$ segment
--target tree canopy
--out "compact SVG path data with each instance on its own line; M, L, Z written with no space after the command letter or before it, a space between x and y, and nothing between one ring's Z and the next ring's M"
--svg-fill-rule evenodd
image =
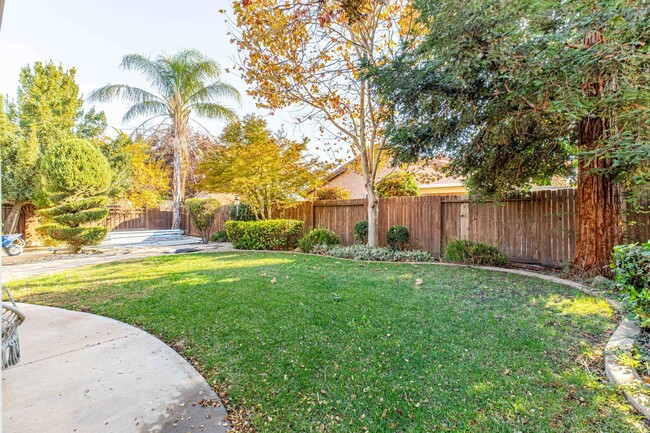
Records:
M433 156L441 152L453 156L449 168L454 175L467 177L471 192L485 197L500 198L532 183L545 183L553 174L567 174L573 157L610 159L614 162L603 169L618 180L639 184L648 182L650 173L640 169L648 164L650 123L641 120L648 118L650 107L648 40L650 36L647 6L632 1L562 2L539 0L521 0L505 2L499 0L438 2L421 0L417 4L428 34L421 44L408 47L378 74L375 84L382 93L384 102L398 110L391 127L391 147L402 161L412 161L421 156ZM578 122L591 115L611 117L616 132L603 137L592 150L578 147ZM584 45L584 36L593 29L602 32L602 42L590 47ZM591 80L598 81L605 91L596 98L586 85Z
M235 39L243 58L241 66L244 78L251 86L249 93L255 97L260 105L271 110L292 107L300 110L296 121L316 122L322 133L330 139L328 149L339 156L345 151L345 159L357 158L368 196L369 245L376 246L378 241L376 230L378 204L375 188L375 179L381 164L386 141L384 130L389 113L379 102L375 90L371 88L363 72L363 64L379 65L384 57L394 54L400 43L414 38L414 15L410 0L369 1L365 0L342 1L338 0L307 1L302 0L240 0L233 3L236 28Z
M576 252L573 263L574 273L584 276L607 272L613 246L622 241L620 208L621 186L629 186L625 191L632 202L650 182L650 63L648 59L650 43L649 10L645 2L623 0L607 1L494 0L476 1L447 0L443 2L420 0L417 5L426 34L421 43L403 46L402 53L389 64L370 73L385 105L397 110L389 128L390 145L399 160L409 161L443 152L452 159L448 167L452 175L466 178L470 192L479 197L501 199L534 183L547 183L553 175L564 174L573 166L577 167L577 206Z
M106 158L114 173L108 195L112 198L128 201L131 205L137 208L150 208L158 205L169 196L170 189L169 172L166 162L155 155L150 140L145 140L137 135L134 139L122 132L114 138L100 143L100 149Z
M106 159L97 146L86 140L78 138L68 138L57 141L46 149L39 163L39 181L42 193L39 199L41 205L48 205L64 201L103 195L110 189L113 173Z
M97 140L104 132L107 123L103 112L96 112L93 108L84 113L75 76L76 72L74 68L66 70L61 66L56 66L51 62L37 62L22 69L19 77L20 83L17 94L17 100L6 104L1 101L0 130L2 165L2 194L5 201L13 204L12 211L5 221L4 232L11 232L15 230L22 206L43 195L39 182L40 161L43 154L51 145L74 136Z
M308 192L320 183L326 167L315 158L311 158L306 154L307 140L295 141L288 139L281 133L273 134L267 127L266 121L258 116L248 115L241 121L233 122L226 127L220 137L222 145L204 161L201 167L202 179L200 186L207 191L232 193L238 195L244 203L250 205L258 219L269 219L274 205L289 203L308 196Z

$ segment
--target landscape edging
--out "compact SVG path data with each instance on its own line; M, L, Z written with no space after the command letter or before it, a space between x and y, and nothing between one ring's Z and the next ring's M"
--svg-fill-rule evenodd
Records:
M626 398L630 404L648 419L650 419L650 398L637 390L641 386L645 386L643 382L635 369L629 366L624 365L618 362L618 358L621 354L630 356L635 339L640 334L640 329L637 323L625 317L610 338L606 345L604 353L605 357L605 368L606 374L610 382L616 386L621 388Z

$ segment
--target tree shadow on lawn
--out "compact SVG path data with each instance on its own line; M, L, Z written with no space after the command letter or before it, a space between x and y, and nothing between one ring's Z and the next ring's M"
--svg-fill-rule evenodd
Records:
M182 341L183 355L198 362L209 381L227 390L234 408L248 408L251 422L261 431L320 431L378 431L382 432L475 431L642 431L637 418L621 398L608 386L602 372L602 347L617 322L608 304L577 291L533 278L473 269L401 264L343 262L335 259L282 254L230 253L161 257L136 262L114 263L35 281L33 287L17 282L15 293L21 300L88 310L139 326L171 343Z

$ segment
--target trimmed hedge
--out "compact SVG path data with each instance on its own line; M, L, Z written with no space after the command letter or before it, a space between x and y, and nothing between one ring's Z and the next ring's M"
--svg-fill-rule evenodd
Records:
M37 232L42 235L46 235L57 241L64 242L70 246L74 252L79 252L84 247L98 245L104 240L109 230L107 227L67 227L55 224L46 224L36 228Z
M478 243L466 240L455 240L448 243L445 248L444 257L446 261L466 264L481 265L504 266L509 262L508 257L497 248L485 243Z
M104 207L108 201L108 196L96 196L77 200L55 207L37 210L36 213L43 216L50 218L61 215L66 214L79 212L85 209L94 209Z
M409 233L407 228L403 226L391 226L387 233L387 242L389 246L393 249L398 250L404 250L408 244L410 238Z
M615 274L616 284L620 291L631 305L633 311L639 319L642 327L645 329L650 329L650 241L640 244L637 243L633 244L619 245L614 248L612 268Z
M306 235L299 241L299 245L302 251L308 253L312 252L316 246L333 246L340 245L341 241L339 236L332 231L323 228L319 228L311 231L310 233Z
M278 219L278 220L240 221L230 221L226 222L226 231L228 238L236 249L265 250L288 250L296 248L303 229L304 221Z
M75 253L82 251L83 247L97 245L102 242L109 230L105 227L88 226L89 223L98 222L107 217L108 209L102 206L108 199L104 196L98 196L66 202L52 208L36 211L46 219L47 223L37 228L38 233L44 237L46 241L64 242L69 245Z
M76 227L84 223L102 220L108 216L108 209L104 207L102 208L94 208L80 211L76 213L72 213L60 214L52 217L53 221L59 224L71 227Z
M363 243L364 244L368 242L368 221L360 221L355 224L354 229L354 233L355 241L359 243Z

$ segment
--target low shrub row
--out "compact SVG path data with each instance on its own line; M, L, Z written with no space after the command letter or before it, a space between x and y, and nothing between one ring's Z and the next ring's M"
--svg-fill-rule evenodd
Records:
M429 252L423 251L406 251L383 247L369 247L365 245L356 244L349 246L338 246L330 248L317 248L313 251L321 254L339 258L367 261L382 261L405 262L429 262L435 259Z
M236 249L265 250L290 250L296 248L299 240L302 233L304 222L295 220L280 220L236 221L226 221L226 233L227 237Z
M228 240L238 249L265 250L289 250L299 246L302 252L324 254L341 258L369 261L400 261L419 262L432 261L433 257L429 252L405 250L409 242L409 233L407 228L402 226L392 226L387 233L387 242L390 248L374 248L361 244L349 246L340 246L341 240L337 234L327 229L321 228L313 230L301 238L304 222L295 220L233 221L226 222L226 232L215 232L210 239L214 242L222 242ZM502 266L508 264L508 257L497 248L483 243L478 243L465 240L453 240L446 245L443 256L446 261L464 264ZM358 242L367 239L367 222L363 221L355 224L355 238Z

